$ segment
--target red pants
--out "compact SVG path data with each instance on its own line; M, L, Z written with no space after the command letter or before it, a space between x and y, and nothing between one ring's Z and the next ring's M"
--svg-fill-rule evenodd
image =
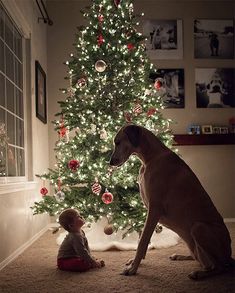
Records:
M71 271L83 272L88 270L92 268L92 265L81 258L60 258L62 259L57 259L57 265L60 270Z

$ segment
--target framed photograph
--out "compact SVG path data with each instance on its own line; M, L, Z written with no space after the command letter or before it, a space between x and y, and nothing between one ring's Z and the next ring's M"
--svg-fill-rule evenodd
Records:
M196 97L197 108L235 108L235 68L196 68L195 73Z
M194 19L194 54L195 58L224 59L233 59L234 55L234 23L233 19Z
M47 106L46 87L46 75L39 62L37 61L35 61L35 87L36 93L35 91L36 101L36 117L40 119L42 122L46 124L47 122Z
M212 134L213 133L212 129L212 125L202 125L202 134Z
M229 131L228 127L220 127L220 134L228 134L229 132Z
M182 20L173 19L171 20L146 20L143 25L143 35L147 38L146 45L146 49L148 56L152 59L183 59L183 47L182 24Z
M185 91L184 86L184 69L158 69L157 72L151 73L150 76L154 84L161 84L161 87L159 87L155 86L156 91L158 91L160 96L162 97L163 104L165 108L184 108Z
M188 134L194 135L192 134L200 134L200 126L198 125L189 125L188 130L187 129Z
M215 134L220 134L220 131L221 127L215 126L214 125L212 129L214 135Z

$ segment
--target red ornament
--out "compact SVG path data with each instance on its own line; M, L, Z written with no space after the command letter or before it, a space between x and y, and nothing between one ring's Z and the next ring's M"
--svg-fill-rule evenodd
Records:
M150 117L154 114L155 114L157 110L155 109L157 108L149 108L147 112L147 116Z
M99 14L98 17L99 22L103 22L104 18L105 17L101 14Z
M44 197L48 192L48 191L46 187L42 187L44 188L41 188L40 192Z
M102 35L103 34L100 34L97 39L98 43L99 47L100 46L104 43L104 39Z
M99 195L101 191L102 187L101 186L98 182L95 182L92 186L92 192L97 195Z
M76 83L77 87L81 88L85 86L86 86L86 79L84 78L80 78L79 80L78 78L77 85Z
M68 166L73 172L77 171L78 167L79 169L80 164L78 160L70 160L68 164Z
M60 128L58 132L60 137L62 138L63 137L66 135L67 129L64 124L64 122L63 115L62 115L60 123Z
M125 112L124 115L126 122L129 123L132 121L132 116L129 112Z
M105 191L107 192L103 193L102 197L102 201L106 204L108 204L112 203L113 199L113 195L109 192Z
M117 8L119 4L120 4L121 0L114 0L114 3Z
M163 86L163 80L157 79L156 78L154 85L154 87L156 90L160 90Z
M132 43L128 43L130 44L127 44L127 47L129 51L133 50L134 49L134 45Z
M64 137L65 136L67 131L66 127L62 127L59 131L59 133L60 137Z

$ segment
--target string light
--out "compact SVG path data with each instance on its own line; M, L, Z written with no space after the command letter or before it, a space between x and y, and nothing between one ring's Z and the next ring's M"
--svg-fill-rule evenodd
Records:
M142 33L136 32L135 25L139 25L133 15L133 4L128 1L122 1L117 7L111 1L103 0L93 2L89 11L83 14L88 20L88 25L80 31L80 35L76 37L75 53L70 53L71 60L64 63L68 66L68 76L70 83L68 88L61 91L65 96L65 100L60 104L67 132L64 138L59 138L55 148L57 159L53 172L49 174L43 174L43 178L48 179L58 190L58 169L61 173L60 178L66 191L65 201L58 204L54 198L50 203L43 202L37 206L39 212L45 211L48 207L57 214L74 202L74 206L82 211L83 215L88 218L91 223L106 215L116 229L125 229L129 227L137 231L142 228L146 215L140 200L136 179L138 175L139 163L138 158L132 156L128 162L111 175L108 172L108 161L111 153L113 137L117 130L126 123L124 113L128 112L131 117L131 122L144 125L162 138L165 144L171 146L172 137L167 133L171 120L162 118L160 111L164 108L161 99L157 94L149 80L148 75L150 70L155 71L155 66L147 59ZM95 180L97 176L103 190L107 187L113 195L114 201L109 205L105 205L100 198L92 193L91 187ZM75 173L68 169L68 162L72 159L80 160L80 167ZM103 60L107 65L103 73L96 72L94 63L98 60ZM141 114L136 115L133 111L134 105L138 98L143 110ZM146 114L149 108L157 108L155 114L150 117ZM77 81L83 77L86 82L84 87L77 86ZM96 43L100 32L104 40L102 44ZM60 127L60 119L54 123L57 131ZM102 140L100 133L104 129L107 135ZM119 200L127 207L120 211ZM128 43L133 44L133 49L128 49ZM103 21L98 20L101 13L103 17ZM129 211L130 206L133 213Z

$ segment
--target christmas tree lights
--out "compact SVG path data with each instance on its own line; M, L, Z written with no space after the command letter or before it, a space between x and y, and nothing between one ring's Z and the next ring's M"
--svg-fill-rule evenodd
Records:
M93 222L103 217L107 217L110 225L108 231L122 229L125 236L134 231L141 232L147 214L140 197L137 180L140 164L138 159L132 155L129 161L118 170L109 169L109 161L113 148L112 140L118 130L127 123L139 124L146 127L157 135L167 146L171 148L173 138L169 126L172 120L163 118L161 111L163 109L162 98L159 92L161 85L160 80L153 83L149 76L155 69L146 55L144 37L136 28L138 24L137 17L133 12L133 5L131 0L93 0L90 7L82 13L88 22L88 26L79 28L74 47L75 52L70 54L70 60L65 62L68 69L68 75L69 87L61 90L65 95L65 101L59 101L61 111L56 115L60 118L54 122L55 129L58 133L58 140L55 147L56 165L46 173L39 176L43 180L49 180L53 187L50 193L43 195L42 199L32 207L35 214L47 212L51 215L58 215L64 208L71 207L77 208L88 221Z

